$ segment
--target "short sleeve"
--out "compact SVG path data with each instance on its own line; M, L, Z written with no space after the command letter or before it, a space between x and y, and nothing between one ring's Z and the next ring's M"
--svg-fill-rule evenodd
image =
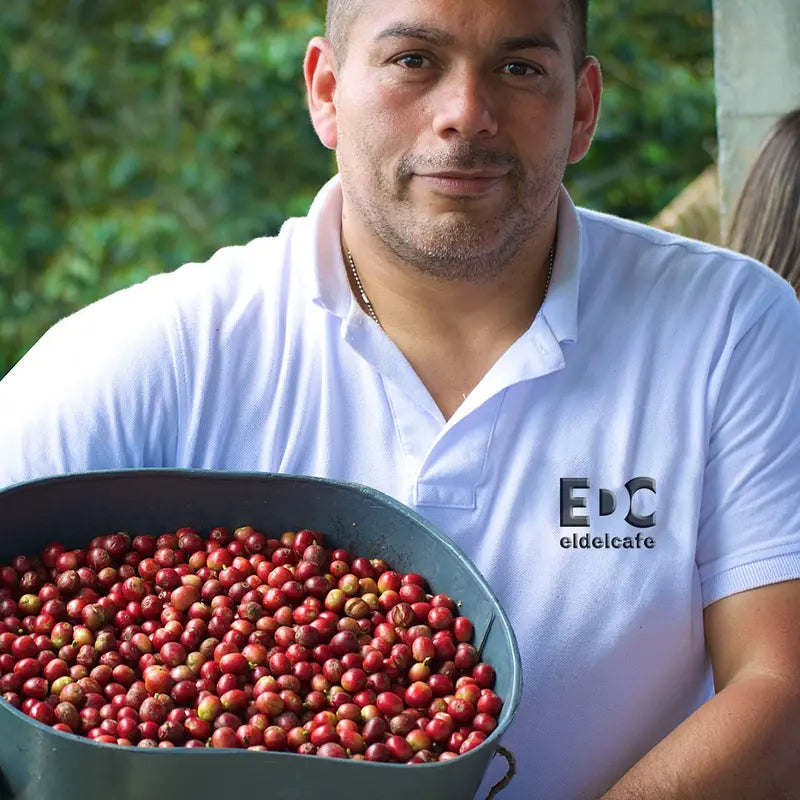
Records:
M28 480L72 472L160 465L175 448L178 392L170 334L168 297L164 295L161 275L92 304L55 324L0 382L0 488Z
M725 366L711 426L698 531L697 557L704 607L730 594L777 582L800 577L800 304L788 286L781 284L778 296L752 323L735 344Z

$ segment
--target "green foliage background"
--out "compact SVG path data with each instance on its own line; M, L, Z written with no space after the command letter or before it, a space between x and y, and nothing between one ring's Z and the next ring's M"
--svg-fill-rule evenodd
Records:
M275 232L286 216L303 214L319 186L333 173L333 161L311 130L303 97L301 64L307 38L322 31L324 0L229 0L225 4L183 0L99 3L86 0L4 0L0 5L0 377L57 319L110 292L187 261L204 260L217 248ZM711 0L592 0L591 49L603 63L606 85L601 127L590 155L567 175L576 202L638 219L649 219L713 159L715 144Z

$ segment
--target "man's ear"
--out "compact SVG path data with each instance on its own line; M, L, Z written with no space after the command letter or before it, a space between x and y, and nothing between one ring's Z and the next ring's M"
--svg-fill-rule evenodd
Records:
M304 73L311 119L314 128L323 145L329 149L334 150L338 143L335 98L335 90L337 85L336 66L331 45L327 38L315 37L309 42L304 62Z
M576 104L571 144L568 160L571 164L580 161L585 155L588 150L597 126L602 92L602 76L599 64L595 58L588 57L582 67L577 81Z

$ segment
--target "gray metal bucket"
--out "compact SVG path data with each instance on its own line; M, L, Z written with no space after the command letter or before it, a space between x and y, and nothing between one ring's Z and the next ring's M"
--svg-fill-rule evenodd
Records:
M283 753L204 749L151 749L102 744L50 729L0 700L0 798L14 800L211 800L239 795L276 800L304 800L316 797L338 800L375 796L385 800L463 800L473 798L520 701L522 680L519 653L509 621L483 577L455 545L413 511L381 493L365 487L320 479L267 474L240 474L177 470L141 470L91 473L36 481L0 491L0 564L16 554L35 554L52 540L83 548L94 535L118 532L161 534L189 525L205 533L215 526L235 527L248 524L270 535L306 527L322 531L327 543L361 555L383 558L400 571L423 573L435 592L444 592L462 602L462 612L474 621L476 641L483 642L483 657L496 668L496 692L505 700L498 727L483 745L453 760L432 764L404 765L350 761Z

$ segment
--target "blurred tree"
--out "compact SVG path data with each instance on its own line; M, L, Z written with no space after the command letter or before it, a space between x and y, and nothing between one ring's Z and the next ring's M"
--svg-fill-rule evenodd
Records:
M590 51L598 57L603 68L605 88L599 129L587 158L568 172L567 184L576 203L639 220L649 221L712 162L716 155L716 104L713 69L713 0L590 0Z
M0 5L0 163L4 172L0 187L0 377L56 319L109 292L189 260L203 260L219 247L276 231L285 216L304 213L317 188L331 175L331 160L314 135L303 100L301 58L308 38L321 31L324 2L231 0L223 4L186 0L147 4L122 0L100 4L86 0L5 0Z
M189 260L204 260L218 247L275 232L285 217L304 213L313 195L333 171L333 159L314 136L303 100L302 57L308 37L322 31L325 0L229 0L224 4L186 0L98 3L87 0L2 0L0 10L0 377L55 320L107 293ZM591 48L603 61L607 84L601 128L590 156L569 174L568 184L578 202L636 218L650 218L711 160L714 138L711 0L592 0Z

